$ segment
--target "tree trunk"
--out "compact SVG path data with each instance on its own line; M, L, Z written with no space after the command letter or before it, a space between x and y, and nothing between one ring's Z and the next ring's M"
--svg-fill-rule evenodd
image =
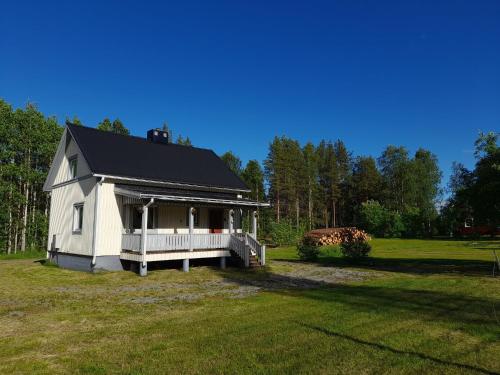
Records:
M296 212L296 225L298 229L300 224L300 222L299 224L300 218L300 209L299 198L297 195L296 200L296 205L295 203Z
M308 199L308 214L309 230L313 229L312 228L312 190L309 184Z
M29 184L25 182L25 192L24 197L25 195L25 200L23 210L23 224L21 234L21 250L23 253L26 249L26 232L27 226L28 210L29 190Z
M29 182L29 178L27 178L27 180L24 184L24 195L25 199L23 213L23 225L21 235L21 250L23 253L26 249L26 239L27 223L28 215L29 195L30 187ZM29 170L31 165L30 156L30 149L28 149L27 163L26 164L27 170Z
M8 232L7 249L7 253L11 255L12 249L12 185L10 185L9 194L8 210L9 210L8 214L9 218L8 225Z
M16 222L14 233L14 254L18 253L17 252L18 244L18 226Z
M36 223L35 218L36 210L37 198L36 189L33 189L32 198L33 202L32 203L32 211L31 224L31 228L33 228L31 236L31 248L34 248L36 243Z
M277 192L277 196L276 213L277 223L281 222L280 221L280 198L279 191Z
M332 224L334 228L337 226L336 219L336 202L334 199L332 202Z

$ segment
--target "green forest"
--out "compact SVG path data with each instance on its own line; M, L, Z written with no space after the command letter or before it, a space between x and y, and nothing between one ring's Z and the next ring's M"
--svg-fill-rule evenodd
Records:
M244 180L251 190L249 198L260 201L270 201L271 208L260 211L260 235L278 244L293 243L308 229L355 225L378 237L423 237L455 235L467 220L475 226L487 227L492 234L500 223L500 149L498 145L498 132L479 133L475 143L476 165L472 171L457 163L453 165L453 173L445 191L441 188L442 176L436 155L422 147L412 153L403 146L388 145L380 156L355 156L342 140L323 140L317 144L302 144L286 136L276 137L270 141L267 158L262 162L252 159L244 166L236 153L229 151L220 156L228 166ZM12 253L46 248L50 198L42 188L64 127L53 117L46 117L32 103L17 109L0 99L0 252ZM121 121L106 118L95 127L103 131L109 131L128 135L129 131ZM178 135L175 142L190 146L191 140ZM82 125L77 116L65 121ZM168 124L163 124L163 129L169 129Z

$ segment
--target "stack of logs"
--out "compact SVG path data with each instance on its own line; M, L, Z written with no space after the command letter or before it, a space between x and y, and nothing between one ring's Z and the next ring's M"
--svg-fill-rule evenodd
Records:
M365 232L354 227L344 227L340 228L335 228L319 229L311 231L305 234L305 238L318 246L333 245L338 245L342 243L353 242L362 242L370 240L369 235Z

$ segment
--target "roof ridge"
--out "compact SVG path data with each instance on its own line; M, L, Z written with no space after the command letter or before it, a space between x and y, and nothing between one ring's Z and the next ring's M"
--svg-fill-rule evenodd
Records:
M91 127L90 126L80 125L68 122L66 125L68 127L78 128L82 128L93 131L103 133L110 134L115 136L132 138L153 144L158 144L148 140L148 139L143 137L131 134L123 134L111 132L106 131ZM212 149L201 147L186 145L171 142L167 144L168 146L183 147L189 147L195 149L203 150L208 151L213 151ZM162 146L166 146L163 143Z

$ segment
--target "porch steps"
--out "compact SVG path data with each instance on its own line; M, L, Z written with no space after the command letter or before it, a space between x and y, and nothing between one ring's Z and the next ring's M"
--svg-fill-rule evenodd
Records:
M254 255L250 255L249 260L249 268L257 268L261 267L260 263L258 261L256 256Z
M249 259L249 267L247 268L259 268L263 266L259 263L257 256L250 254ZM245 268L244 260L233 250L230 250L233 261L236 261L239 266L243 268Z

